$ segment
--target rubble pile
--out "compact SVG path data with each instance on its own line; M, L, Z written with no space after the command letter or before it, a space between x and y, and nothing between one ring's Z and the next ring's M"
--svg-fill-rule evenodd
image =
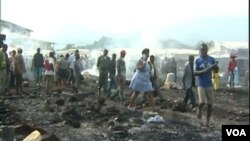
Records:
M30 136L43 138L43 140L51 140L55 141L60 140L74 141L81 140L107 140L114 141L141 140L146 141L157 140L178 140L182 141L220 140L221 136L221 124L244 124L249 123L249 112L248 108L249 104L245 97L249 96L245 93L243 93L233 100L228 100L223 92L215 94L215 108L211 122L211 127L205 127L202 125L203 121L197 120L195 112L183 103L184 92L178 89L161 89L165 100L161 102L156 96L156 105L159 110L155 111L150 111L147 103L141 103L141 96L137 102L137 110L131 111L126 108L132 91L127 88L125 92L126 96L124 103L103 97L103 105L98 110L96 82L97 78L86 75L81 87L81 92L77 94L72 93L69 88L55 88L51 94L46 99L44 96L43 87L37 87L30 85L24 88L27 94L17 96L13 94L5 95L1 98L0 109L0 126L15 125L15 140L22 140Z

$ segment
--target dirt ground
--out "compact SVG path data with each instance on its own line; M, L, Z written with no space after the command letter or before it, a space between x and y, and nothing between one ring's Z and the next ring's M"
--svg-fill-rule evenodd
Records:
M138 109L135 111L131 111L126 108L132 91L126 88L126 100L123 104L117 99L104 98L102 107L100 111L97 110L97 100L96 96L97 92L96 77L90 77L85 79L81 86L81 92L78 94L73 94L69 88L65 87L56 90L48 96L47 100L44 95L44 87L36 87L30 82L28 87L24 87L27 94L17 95L12 91L8 94L1 95L0 104L0 117L1 133L4 127L9 127L14 128L15 132L14 138L18 141L23 139L29 134L36 129L43 135L44 140L79 141L113 141L117 140L122 141L163 141L167 140L176 141L217 141L221 140L221 131L222 125L231 124L249 124L249 90L244 87L237 89L233 97L225 86L215 93L213 111L210 127L203 126L205 121L204 116L200 121L196 117L196 112L188 107L172 108L177 104L181 104L185 95L183 90L162 88L161 91L165 100L161 101L156 98L156 105L159 110L155 112L150 111L149 107L140 103L142 97L137 97ZM163 117L164 121L156 123L149 122L148 118L156 115ZM196 94L196 102L198 100Z

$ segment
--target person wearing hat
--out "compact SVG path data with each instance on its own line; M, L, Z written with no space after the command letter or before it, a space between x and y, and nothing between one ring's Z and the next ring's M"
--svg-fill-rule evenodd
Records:
M14 57L14 73L16 80L16 94L19 94L19 92L24 93L26 93L23 91L22 84L23 79L22 77L23 73L27 72L26 71L24 59L22 53L22 49L20 48L18 48L17 51L18 54Z
M212 78L211 71L214 69L218 62L212 57L207 54L208 50L208 48L207 44L203 43L200 47L200 55L194 58L194 75L198 78L196 79L197 85L196 83L197 86L199 102L197 113L197 118L200 119L202 118L202 113L206 106L207 111L206 116L206 124L204 125L208 126L211 115L213 103L213 97Z
M120 54L120 58L117 61L117 80L119 88L119 95L122 103L123 101L124 103L124 91L126 79L126 64L124 59L126 54L126 51L125 50L121 50Z

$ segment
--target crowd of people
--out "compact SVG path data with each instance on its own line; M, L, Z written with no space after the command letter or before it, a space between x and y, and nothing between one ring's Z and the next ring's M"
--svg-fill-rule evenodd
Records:
M190 98L191 108L197 108L197 118L202 118L202 113L206 108L206 123L208 126L211 115L213 103L213 97L214 91L218 90L219 82L219 71L218 62L212 57L207 54L208 48L206 44L201 44L198 57L190 55L187 59L187 63L184 65L182 79L183 88L185 91L185 96L183 100L187 105ZM37 47L37 53L35 53L33 57L31 69L34 74L34 80L37 87L43 85L43 72L45 75L45 92L47 96L51 93L53 85L56 84L59 86L71 85L75 93L79 93L80 83L82 77L81 73L84 69L82 60L80 56L79 50L76 49L74 53L62 55L58 58L55 57L55 52L51 51L48 56L41 54L41 49ZM155 110L155 100L154 96L157 95L161 100L165 100L159 88L158 80L160 76L156 73L158 68L155 65L155 56L150 54L150 49L146 48L142 50L141 55L135 63L135 68L134 73L128 88L133 90L129 102L128 109L134 111L136 106L136 100L138 95L142 95L149 103L153 110ZM117 58L118 54L113 53L111 59L108 55L108 50L104 48L103 55L98 57L96 65L99 71L98 90L98 97L99 109L102 96L109 97L111 96L111 89L117 89L121 103L124 103L125 96L124 91L126 84L126 63L125 61L126 51L121 49L118 60ZM21 48L11 51L11 55L7 55L8 46L5 44L1 44L0 55L0 93L7 93L9 89L15 89L17 94L25 93L22 87L23 75L26 71L26 68ZM169 60L166 57L165 61L171 61L163 70L174 73L176 83L177 73L177 64L174 57ZM230 74L235 74L235 69L238 67L234 57L229 63L229 68L228 70ZM234 76L230 75L229 83L231 87L234 85ZM198 93L198 103L195 99L194 88L196 88ZM108 79L110 79L110 82L108 86Z

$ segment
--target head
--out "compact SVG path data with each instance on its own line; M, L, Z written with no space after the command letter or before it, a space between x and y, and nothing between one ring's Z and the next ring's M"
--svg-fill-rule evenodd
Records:
M193 64L194 60L194 56L192 55L190 55L188 60L190 64Z
M202 43L200 47L200 55L204 57L207 56L208 48L207 44L203 43Z
M115 60L116 58L116 54L114 52L112 55L112 60Z
M124 58L126 54L126 51L125 50L121 50L120 54L121 58Z
M39 48L37 48L37 53L40 53L41 49Z
M235 61L236 56L232 56L229 58L233 61Z
M70 55L67 53L65 56L66 59L68 59Z
M78 54L79 54L79 50L77 48L74 53L75 55Z
M144 48L142 52L143 58L148 58L149 56L149 52L151 51L147 48L145 48L145 50Z
M23 50L22 52L22 48L18 48L17 51L18 54L22 54Z
M104 49L103 55L106 56L108 55L108 50L106 49Z
M53 52L49 52L49 57L53 57L52 58L54 57L54 53Z
M16 54L16 50L12 50L12 56L15 56Z
M155 60L155 59L154 55L150 55L150 62L154 62Z

